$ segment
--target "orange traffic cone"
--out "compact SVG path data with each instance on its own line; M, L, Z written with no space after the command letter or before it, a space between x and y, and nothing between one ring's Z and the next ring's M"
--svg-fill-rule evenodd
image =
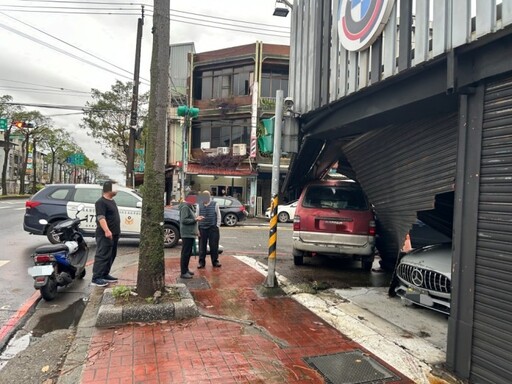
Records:
M409 232L406 236L402 249L402 252L407 253L411 251L412 249L412 247Z

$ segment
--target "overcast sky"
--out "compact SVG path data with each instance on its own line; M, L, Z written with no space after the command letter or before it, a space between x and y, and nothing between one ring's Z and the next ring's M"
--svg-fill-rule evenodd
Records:
M153 9L153 1L132 2L125 0L76 0L72 1L56 0L41 1L19 0L0 0L0 95L12 95L15 102L82 107L89 100L91 87L106 92L117 79L124 82L133 80L137 21L141 13L141 5L145 6L141 67L140 93L148 90L152 40L151 32ZM276 0L170 0L171 14L170 29L171 43L195 42L196 52L202 52L261 41L265 43L289 44L290 15L286 18L272 16ZM123 169L112 160L101 158L101 148L79 127L81 116L79 111L26 106L25 110L39 110L45 115L51 117L57 127L65 128L84 150L86 155L98 163L102 172L124 184Z

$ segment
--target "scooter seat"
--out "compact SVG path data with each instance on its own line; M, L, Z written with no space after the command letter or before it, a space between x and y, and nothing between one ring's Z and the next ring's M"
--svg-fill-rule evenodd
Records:
M68 251L68 247L64 244L52 244L50 245L46 245L36 248L35 253L38 254L49 253L53 253L63 251Z

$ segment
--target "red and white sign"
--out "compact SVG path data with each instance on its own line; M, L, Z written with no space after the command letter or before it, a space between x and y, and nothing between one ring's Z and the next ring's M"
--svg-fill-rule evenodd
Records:
M387 22L394 4L394 0L340 0L338 12L338 33L341 44L347 51L360 51L365 49L373 43L381 33Z

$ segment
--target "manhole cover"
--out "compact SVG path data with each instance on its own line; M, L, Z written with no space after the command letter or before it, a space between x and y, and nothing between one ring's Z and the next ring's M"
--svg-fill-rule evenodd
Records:
M194 290L211 289L211 287L208 282L204 277L195 277L191 279L185 279L177 278L177 282L180 283L184 283L187 287L190 290Z
M388 381L395 381L401 379L384 367L375 360L358 350L328 355L309 357L304 359L309 365L319 371L326 378L326 383L333 384L352 384L375 383L380 383Z

